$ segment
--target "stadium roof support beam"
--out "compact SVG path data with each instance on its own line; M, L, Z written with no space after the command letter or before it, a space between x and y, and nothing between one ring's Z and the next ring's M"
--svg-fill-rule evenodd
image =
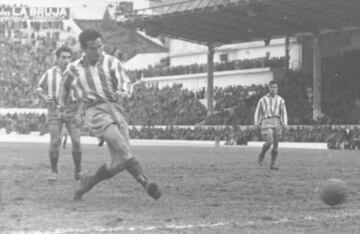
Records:
M214 84L214 56L215 50L213 44L209 43L208 45L207 64L207 93L206 91L207 97L206 95L207 101L207 115L209 116L213 114L214 112L213 90Z
M321 86L322 86L321 82L322 70L321 58L320 39L320 34L318 33L313 35L313 41L313 120L317 120L322 117L323 117L323 114L321 108Z
M288 70L289 70L290 66L289 62L290 64L290 38L287 36L285 39L285 69Z

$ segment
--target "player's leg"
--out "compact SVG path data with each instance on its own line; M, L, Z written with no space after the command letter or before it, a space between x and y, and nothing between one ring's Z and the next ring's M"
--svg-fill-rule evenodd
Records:
M144 172L138 161L133 157L131 157L125 161L124 166L125 169L142 185L147 192L152 198L157 200L161 197L161 193L160 189L157 184L153 182L149 182L147 177L146 177ZM123 124L121 124L119 128L121 133L124 137L127 146L130 147L130 139L128 126L126 122Z
M79 180L80 179L81 167L82 154L81 147L80 138L81 134L81 130L74 121L70 121L66 123L66 127L71 139L72 145L72 156L74 164L74 176L75 180Z
M85 118L88 126L94 136L101 138L105 131L108 127L110 125L114 122L108 112L107 104L99 104L87 109ZM104 165L100 166L94 174L90 175L81 175L81 181L80 188L75 192L74 196L74 200L81 200L83 194L87 192L92 189L92 187L101 181L107 179L111 178L115 174L110 173L105 163Z
M149 195L156 199L158 199L161 195L160 191L157 185L153 183L149 183L140 165L135 158L132 157L130 153L130 148L128 128L126 121L122 113L122 109L112 104L106 103L107 104L98 105L93 108L88 109L86 112L86 117L88 120L88 124L94 134L106 142L111 154L111 161L99 167L96 173L90 176L83 176L81 179L81 187L74 195L74 200L80 200L84 193L88 192L95 185L101 181L111 178L116 174L125 169L145 188Z
M147 178L144 174L143 170L137 160L131 156L130 151L129 139L126 138L118 126L114 124L110 124L106 129L103 134L102 139L104 139L108 146L111 156L111 161L101 166L94 175L83 177L81 182L81 188L75 193L74 198L76 200L81 200L83 194L91 190L93 186L102 181L110 178L117 174L125 169L139 182L154 199L158 199L161 195L160 191L157 185L153 183L149 183Z
M273 132L271 128L265 128L261 130L261 132L262 136L265 141L265 142L262 147L262 149L258 157L258 163L261 167L263 165L263 161L266 153L270 148L273 143Z
M112 154L112 161L110 171L112 170L116 173L121 170L125 169L135 178L137 182L141 184L150 196L154 199L160 199L161 193L159 187L154 183L150 183L148 179L145 175L144 171L139 162L131 155L130 150L130 139L128 130L128 126L125 120L118 120L118 127L116 128L110 129L111 133L107 136L112 136L116 135L116 137L112 137L112 139L110 139L105 136L105 141L109 144L109 148L112 147L117 154Z
M50 122L49 122L50 142L49 156L51 167L51 173L48 179L51 181L55 181L57 178L58 168L57 168L59 156L59 149L61 142L61 138L60 140L61 133L62 123L63 122L54 120Z
M273 138L274 138L272 151L271 152L271 158L270 169L275 170L279 170L279 168L275 166L278 155L278 147L281 135L281 128L274 128L273 133Z
M81 188L75 192L74 200L81 200L82 196L87 192L91 190L96 184L104 180L109 179L124 169L123 165L125 160L121 156L120 158L119 149L126 151L125 150L127 149L120 146L117 147L115 146L117 141L115 138L119 138L121 142L122 137L116 125L110 124L105 130L101 138L105 140L109 149L111 156L111 160L107 163L101 165L98 169L93 175L87 176L84 175L81 179Z
M278 154L278 141L276 140L274 140L272 152L271 150L271 158L270 169L274 170L278 170L279 168L275 166L276 161Z

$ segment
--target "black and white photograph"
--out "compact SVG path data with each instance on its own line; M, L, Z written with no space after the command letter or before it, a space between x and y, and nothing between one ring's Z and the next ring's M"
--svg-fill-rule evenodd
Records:
M0 0L0 234L101 234L114 233L155 234L180 233L193 234L357 234L360 230L360 0Z

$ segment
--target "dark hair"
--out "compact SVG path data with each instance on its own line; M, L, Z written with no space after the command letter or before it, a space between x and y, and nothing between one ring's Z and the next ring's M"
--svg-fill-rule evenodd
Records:
M88 41L92 41L98 39L98 38L102 38L102 35L97 31L93 29L89 29L82 31L79 36L79 40L80 44L83 49L87 47L87 43Z
M273 84L279 85L278 84L276 81L272 80L269 82L269 86Z
M56 57L59 58L62 52L67 52L71 54L72 56L72 51L69 47L63 46L59 48L58 48L55 53Z

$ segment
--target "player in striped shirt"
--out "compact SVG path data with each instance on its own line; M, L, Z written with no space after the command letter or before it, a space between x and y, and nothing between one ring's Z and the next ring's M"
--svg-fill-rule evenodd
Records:
M258 162L260 166L262 166L265 155L272 145L270 169L274 170L278 170L279 168L274 166L277 158L278 152L278 147L281 136L282 127L287 125L287 113L284 99L278 95L278 84L274 81L269 82L269 93L262 97L258 102L255 113L254 119L254 123L256 127L261 126L261 133L263 138L266 142L264 144L260 153L258 157Z
M71 49L67 47L61 47L55 51L56 57L56 65L45 72L38 84L38 91L40 95L45 101L48 107L48 123L50 135L50 144L49 155L51 166L51 173L49 177L49 181L56 181L58 170L57 166L59 157L59 148L61 144L62 132L64 124L67 129L72 141L72 153L75 169L75 179L80 180L81 162L81 155L82 155L80 143L80 111L79 106L75 99L70 95L67 103L61 111L57 109L59 101L61 85L63 81L63 74L69 62L71 61L72 53Z
M79 41L84 55L77 61L70 63L66 71L66 77L63 85L62 100L65 100L69 94L70 90L75 90L75 96L85 104L86 123L93 134L106 142L110 152L111 157L109 161L98 168L98 169L93 175L82 175L80 187L74 194L74 200L81 200L83 195L90 190L98 183L104 180L109 179L124 170L128 171L144 188L151 197L155 199L159 199L161 195L159 187L154 183L149 182L142 168L139 163L133 156L130 151L130 147L128 127L124 112L121 103L124 98L129 98L132 93L132 85L123 68L119 60L114 57L108 55L103 52L102 36L95 30L89 29L82 32L79 36Z

